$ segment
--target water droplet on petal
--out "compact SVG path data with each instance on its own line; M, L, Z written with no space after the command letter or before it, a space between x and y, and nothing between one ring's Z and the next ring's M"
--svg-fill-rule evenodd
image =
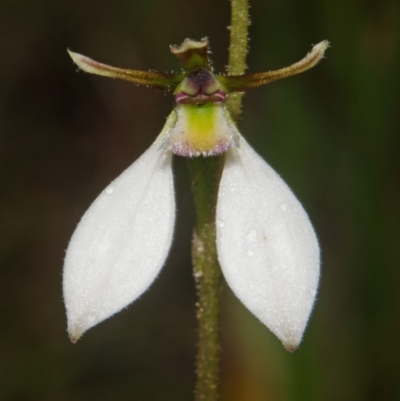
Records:
M114 190L113 187L110 186L106 188L105 192L108 194L112 194Z
M286 204L282 204L281 203L280 208L282 211L286 211L287 209L287 205Z

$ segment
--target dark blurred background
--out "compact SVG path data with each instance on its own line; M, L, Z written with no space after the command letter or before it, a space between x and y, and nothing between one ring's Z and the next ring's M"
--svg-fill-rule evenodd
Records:
M0 0L0 264L0 399L9 401L158 400L192 400L196 336L195 291L191 274L190 245L194 220L189 179L183 159L175 158L178 218L173 248L163 272L149 290L129 308L90 331L74 346L68 340L62 294L62 265L67 243L83 213L104 187L145 150L160 131L173 105L172 96L110 79L79 73L65 51L69 48L111 65L136 69L179 70L179 66L167 47L188 37L198 39L209 35L216 72L224 71L227 55L230 2L226 0L118 0L110 1ZM322 277L318 300L301 348L292 355L235 299L228 287L223 288L222 401L324 401L399 400L400 276L399 210L400 90L400 4L397 0L299 1L252 0L251 14L249 72L280 68L301 59L315 43L328 38L332 45L325 60L309 72L247 93L240 130L263 157L281 174L303 203L316 228L322 248Z

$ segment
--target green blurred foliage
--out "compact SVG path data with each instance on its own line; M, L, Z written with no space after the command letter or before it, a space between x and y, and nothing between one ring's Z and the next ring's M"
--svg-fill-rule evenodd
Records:
M175 159L178 218L173 248L162 274L147 293L126 310L87 333L75 346L68 342L61 288L62 264L67 243L81 216L99 192L146 149L156 136L173 104L171 96L120 82L77 72L66 52L66 47L121 68L172 70L178 67L167 46L180 43L184 38L210 37L215 69L222 72L227 61L229 0L174 0L58 1L0 0L0 180L0 284L0 400L185 400L192 399L196 335L195 292L191 276L190 247L194 219L185 161ZM322 251L322 278L318 300L301 348L291 355L233 296L228 288L224 288L222 384L222 401L400 400L400 368L399 364L400 308L399 286L400 122L400 3L394 0L301 1L289 0L278 2L253 0L251 12L249 71L260 71L282 67L300 59L315 43L328 38L332 44L326 59L309 72L246 94L240 130L291 186L309 213L320 239Z

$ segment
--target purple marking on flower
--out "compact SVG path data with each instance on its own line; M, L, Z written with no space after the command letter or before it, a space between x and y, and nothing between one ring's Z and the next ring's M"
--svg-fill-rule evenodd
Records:
M224 103L226 99L226 93L220 90L219 90L214 93L210 95L202 94L204 93L199 93L194 96L192 96L182 92L177 93L175 96L175 100L177 104L202 104L210 102L218 104Z
M228 141L219 141L217 145L210 151L202 151L194 150L192 146L188 142L184 141L186 142L181 142L173 143L170 148L173 154L184 157L213 156L217 156L225 152L232 146L232 142Z

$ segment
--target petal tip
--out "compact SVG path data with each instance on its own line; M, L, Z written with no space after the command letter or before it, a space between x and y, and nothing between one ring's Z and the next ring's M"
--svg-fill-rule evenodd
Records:
M84 57L80 54L74 52L69 49L67 49L67 51L69 55L75 64L79 65L80 60Z
M330 46L330 42L328 40L324 40L319 43L313 46L312 51L324 53Z
M67 310L67 318L68 322L67 327L68 336L70 340L73 344L77 344L76 343L88 329L92 327L93 325L89 325L87 319L80 317L82 318L78 318L75 316L71 316L71 309Z
M278 333L274 332L281 341L285 349L291 353L297 350L302 340L305 329L305 326L300 327L296 325L296 326L289 327L282 333L283 332Z
M292 353L292 352L296 351L300 343L292 341L287 341L289 342L283 342L283 346L284 346L286 350Z
M76 343L81 337L83 333L81 330L72 329L74 330L68 330L68 335L70 340L73 344L77 344Z

